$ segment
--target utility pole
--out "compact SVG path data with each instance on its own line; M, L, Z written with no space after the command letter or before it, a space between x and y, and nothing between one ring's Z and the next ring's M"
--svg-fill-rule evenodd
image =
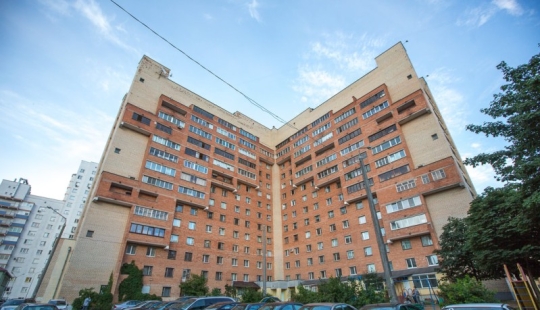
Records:
M372 194L370 189L368 176L363 162L363 158L360 153L359 158L360 165L362 172L364 183L369 204L370 211L375 231L376 238L383 269L384 274L385 282L389 295L391 303L397 303L398 301L397 295L393 280L391 275L390 266L386 250L386 246L383 240L381 233L381 228L375 207Z

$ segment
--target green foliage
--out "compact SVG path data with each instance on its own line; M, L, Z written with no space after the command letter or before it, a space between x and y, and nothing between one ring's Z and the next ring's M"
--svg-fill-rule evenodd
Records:
M193 296L204 296L208 295L209 291L207 284L207 280L204 276L193 274L186 280L179 285L182 295Z
M143 272L136 266L134 260L128 264L126 263L122 265L120 273L129 275L120 284L118 290L119 297L119 301L132 300L161 300L161 297L154 294L142 294L143 280Z
M508 66L505 62L501 62L497 67L502 73L507 84L501 86L502 93L496 94L489 108L482 109L481 112L497 120L492 122L485 122L481 125L468 125L467 129L475 133L482 133L487 136L502 137L509 143L504 149L490 153L482 153L466 160L466 163L473 166L488 164L492 166L497 174L497 178L502 181L523 183L529 190L536 192L540 185L540 131L540 53L532 57L528 64L524 64L514 68Z
M263 293L254 289L247 289L242 292L241 301L244 303L253 303L261 301L264 298Z
M503 278L503 264L514 270L518 262L535 277L540 276L540 194L540 92L540 53L532 57L528 63L513 68L502 62L496 67L503 72L504 79L507 83L501 87L501 92L495 95L489 107L480 111L495 120L478 125L468 125L467 129L475 133L493 137L502 137L508 144L501 149L490 153L482 153L467 159L465 163L474 167L487 164L492 166L497 175L497 179L506 183L501 189L486 188L483 193L472 202L468 217L466 238L463 242L464 249L453 254L460 255L470 255L472 259L464 273L469 274L479 279ZM442 255L447 262L442 262L450 280L460 276L456 270L461 267L459 260L452 262L452 248L446 249L442 243ZM458 231L449 232L447 240L463 238ZM447 246L457 247L459 242L449 242Z
M516 263L520 263L526 269L536 276L540 275L540 235L540 212L522 205L525 198L520 185L514 184L509 184L499 189L489 188L485 189L484 193L474 200L469 211L469 216L467 220L469 224L468 239L473 251L474 259L487 276L483 278L504 278L503 263L516 273Z
M450 217L447 224L443 226L443 232L440 237L440 241L441 249L434 252L442 259L439 263L439 271L444 274L443 280L454 282L458 279L463 277L468 274L476 279L482 279L488 276L480 270L478 263L474 258L474 252L470 245L468 238L469 234L468 227L466 219L454 218Z
M108 283L100 292L94 292L94 288L83 289L79 291L79 297L75 299L72 305L74 309L81 309L84 301L87 297L91 297L91 308L100 309L108 309L112 308L113 296L111 292L113 284L113 276L111 272Z
M439 296L443 298L443 304L440 305L441 307L445 305L452 304L475 303L480 303L484 302L488 303L497 301L494 297L495 293L485 288L483 284L467 275L464 278L458 279L453 283L443 283L439 284Z
M225 286L225 296L232 297L232 298L236 298L237 296L237 291L234 287L227 284Z
M219 288L213 288L210 293L211 296L221 296L221 289Z
M388 301L383 291L379 289L383 287L383 279L374 274L368 274L362 276L363 281L359 281L352 279L343 282L340 278L331 278L323 282L318 285L318 292L314 292L305 288L301 284L297 288L297 292L293 292L291 299L295 301L303 303L332 302L347 303L359 308L367 304L384 302Z

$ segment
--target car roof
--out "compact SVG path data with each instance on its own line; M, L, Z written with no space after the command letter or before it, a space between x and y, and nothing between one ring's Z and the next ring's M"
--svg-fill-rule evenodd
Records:
M470 303L466 304L457 304L447 305L442 308L454 308L473 307L500 307L507 304L501 303Z

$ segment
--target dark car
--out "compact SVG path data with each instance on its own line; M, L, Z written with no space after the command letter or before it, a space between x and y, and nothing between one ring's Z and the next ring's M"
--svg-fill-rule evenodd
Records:
M299 310L303 305L302 303L294 302L274 302L270 303L266 303L258 309L261 310Z
M27 299L23 299L22 298L18 299L8 299L5 303L4 302L0 308L0 310L7 309L14 309L17 307L14 307L24 303L29 303L33 302L33 300L31 301Z
M424 310L423 306L419 304L396 303L395 303L382 303L378 304L369 304L364 306L359 310Z
M58 310L58 309L55 305L45 304L27 303L19 304L15 310Z
M236 306L240 302L233 302L228 301L224 302L219 302L211 305L203 309L206 310L229 310Z
M152 306L157 304L161 303L161 301L155 300L151 300L149 301L144 301L134 306L126 308L123 309L126 310L144 310L151 309Z
M259 302L264 303L276 302L280 302L282 301L278 298L273 296L268 296L264 298Z
M191 298L181 302L176 302L163 309L171 310L175 309L176 310L201 310L207 307L216 303L223 302L236 302L233 298L225 296L214 296L210 297Z
M238 304L233 308L230 310L257 310L264 305L266 304L262 302L258 303L240 303Z
M310 304L306 304L299 309L301 310L357 310L356 308L348 304L342 303L308 303Z
M445 306L440 310L513 310L515 309L507 304L499 303L470 303L468 304L454 304Z

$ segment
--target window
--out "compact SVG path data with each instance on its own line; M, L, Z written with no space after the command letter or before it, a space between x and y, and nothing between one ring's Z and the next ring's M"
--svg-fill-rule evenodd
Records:
M155 257L156 249L153 247L147 247L147 249L146 256L151 257Z
M181 219L176 218L174 219L173 220L173 226L176 227L180 227L181 223Z
M176 258L177 251L171 250L168 251L167 259L175 260Z
M372 251L372 247L366 247L365 246L364 251L365 256L371 256L373 255Z
M401 241L401 245L403 250L407 250L412 249L412 247L411 243L409 239L405 239Z
M350 276L351 275L356 275L357 273L356 266L353 266L349 267Z
M215 280L220 281L222 280L222 272L216 272L215 276Z
M170 242L177 243L179 240L179 236L174 234L171 234L170 241Z
M149 266L145 265L143 268L143 276L151 276L152 274L153 266Z
M361 233L362 237L362 240L368 240L369 238L369 232L366 231Z
M433 272L433 274L413 275L412 277L414 285L417 288L431 288L438 287L438 283L436 277L437 276Z
M189 222L188 227L189 230L195 230L196 226L196 223L194 222Z
M161 296L164 297L170 297L171 291L171 287L165 286L162 288L162 292Z
M432 171L431 174L434 181L436 180L440 180L441 179L446 178L446 176L444 170L445 169L438 169L440 170Z
M126 254L130 255L134 255L136 254L136 250L137 246L132 244L127 244L126 249Z
M392 231L393 230L395 230L404 228L417 225L424 223L427 223L427 219L425 214L415 216L411 217L400 220L394 221L390 223Z
M194 245L194 238L190 237L187 237L186 242L186 244L190 245Z
M174 273L174 268L166 267L165 270L165 274L164 276L168 278L172 278Z
M349 228L349 222L348 220L344 220L343 222L342 220L342 227L345 228Z
M438 259L436 255L430 255L425 258L427 258L428 264L429 266L433 266L438 265Z
M368 273L375 273L376 271L375 265L373 264L369 264L368 263L367 268Z
M353 259L354 257L354 250L348 250L347 253L347 259Z
M432 239L430 235L426 235L421 237L422 246L429 246L433 245L433 243Z
M324 255L322 255L318 257L319 263L321 263L321 264L325 262L325 260Z
M408 269L415 268L417 267L416 263L415 258L408 258L406 259L407 267Z
M339 261L340 259L340 254L338 253L333 253L334 262L335 261Z
M338 242L337 238L335 238L331 240L331 246L334 247L338 246Z
M190 261L188 262L192 261L193 254L190 252L185 252L184 261Z
M423 185L424 184L426 184L430 183L429 175L427 174L421 176L422 180Z

